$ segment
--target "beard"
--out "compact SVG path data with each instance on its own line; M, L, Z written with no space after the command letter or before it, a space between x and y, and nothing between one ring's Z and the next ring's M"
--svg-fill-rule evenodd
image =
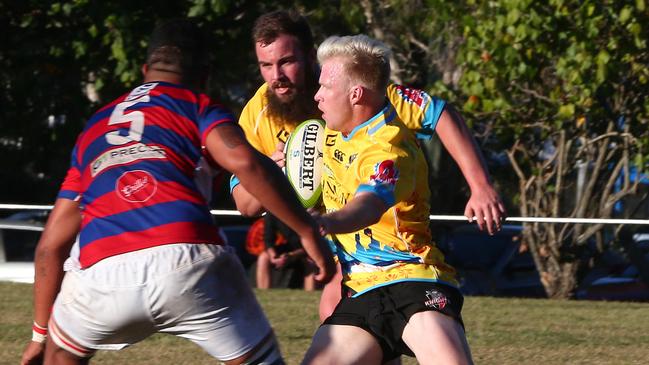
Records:
M289 125L296 126L305 120L315 118L320 119L322 114L314 100L314 96L317 91L318 86L316 73L310 68L305 69L305 80L304 85L298 87L291 83L279 83L269 86L266 92L268 103L267 113L274 119L278 119ZM281 100L273 91L273 87L294 87L294 93Z

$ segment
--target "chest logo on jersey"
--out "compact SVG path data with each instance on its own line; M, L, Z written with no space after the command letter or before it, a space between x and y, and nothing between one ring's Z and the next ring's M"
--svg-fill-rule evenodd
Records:
M329 179L325 179L323 183L323 193L325 198L325 202L329 200L336 203L341 206L346 205L350 197L350 195L343 192L343 189L340 189L340 193L337 184L335 181Z
M334 160L335 160L340 163L344 162L345 157L345 153L344 153L338 149L335 149L333 154Z
M91 165L91 176L94 177L104 170L110 167L129 163L141 159L162 159L166 158L166 153L160 146L151 146L140 143L136 143L126 147L119 147L108 150L103 153L94 160Z
M277 134L276 136L281 142L286 143L288 140L290 136L290 133L284 129L281 129Z
M115 189L118 196L124 200L135 203L138 202L145 202L151 198L157 190L157 181L151 173L143 170L134 170L132 171L128 171L123 174L117 179Z
M336 135L334 134L327 134L325 138L325 145L328 146L332 146L335 144L336 140Z

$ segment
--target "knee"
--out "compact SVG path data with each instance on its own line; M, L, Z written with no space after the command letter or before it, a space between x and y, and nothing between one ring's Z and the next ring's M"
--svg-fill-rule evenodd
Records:
M222 362L226 365L239 365L266 364L281 365L285 364L282 358L278 343L277 342L273 333L271 333L254 348L252 350L238 358Z

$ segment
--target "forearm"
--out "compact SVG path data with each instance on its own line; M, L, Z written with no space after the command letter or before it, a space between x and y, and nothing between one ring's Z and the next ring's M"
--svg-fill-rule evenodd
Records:
M231 126L221 126L209 133L206 142L209 152L218 163L238 177L242 186L269 211L276 217L284 222L300 236L303 245L312 259L318 263L324 263L328 259L323 255L327 248L317 240L318 234L314 221L302 206L286 178L280 169L272 160L258 152L247 143L240 130Z
M41 326L46 327L49 320L50 311L60 287L64 275L63 264L68 255L78 233L81 219L77 203L66 199L58 199L51 213L35 252L34 313L34 321Z
M61 252L55 252L45 249L41 249L36 251L35 264L35 280L33 288L34 302L33 301L34 320L37 324L43 327L47 327L52 306L59 291L64 274L63 269L63 264L67 256Z
M354 197L350 202L341 209L323 216L323 220L327 233L335 234L342 233L350 233L360 230L377 223L387 208L379 198L370 193L365 193Z
M476 142L461 116L452 108L448 107L442 114L436 128L436 132L444 146L457 164L466 180L471 190L474 191L492 185L484 158Z
M311 230L312 220L309 215L305 211L281 170L269 159L259 153L259 158L252 161L251 164L237 173L243 188L262 206L300 235L303 235L305 230Z

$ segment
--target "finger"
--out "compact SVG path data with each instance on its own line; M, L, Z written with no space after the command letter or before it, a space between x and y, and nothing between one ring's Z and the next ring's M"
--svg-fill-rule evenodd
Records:
M278 142L278 144L276 146L276 151L279 152L283 153L284 152L285 144L284 142Z
M467 219L469 223L471 223L473 222L473 218L475 215L473 209L469 206L467 206L465 210L464 215Z
M485 223L486 228L489 235L493 235L495 233L495 229L496 221L494 220L492 215L489 209L487 209L483 215L483 219Z
M326 266L316 265L317 267L317 271L314 276L315 280L319 281L317 282L327 283L333 278L336 273L335 267L332 267L328 269Z
M477 224L480 231L484 231L485 229L485 222L484 215L480 213L476 213L475 218L476 216L476 224Z
M500 231L502 227L503 216L497 206L493 206L495 207L492 207L492 214L494 222L495 227L497 231Z

